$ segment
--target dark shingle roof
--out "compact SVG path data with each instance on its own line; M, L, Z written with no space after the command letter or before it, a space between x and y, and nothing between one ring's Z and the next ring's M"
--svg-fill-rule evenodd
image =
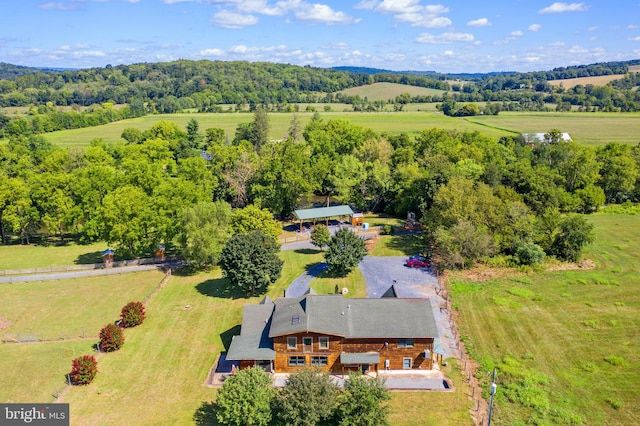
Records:
M273 349L273 341L269 338L268 333L271 322L271 317L275 305L272 299L267 296L257 305L244 305L241 333L239 336L233 336L232 341L227 354L226 359L231 360L275 360L275 352Z
M395 298L373 299L346 299L339 295L307 295L297 298L281 298L276 301L268 337L273 337L302 332L315 332L351 338L429 338L438 336L436 325L429 299L405 299Z

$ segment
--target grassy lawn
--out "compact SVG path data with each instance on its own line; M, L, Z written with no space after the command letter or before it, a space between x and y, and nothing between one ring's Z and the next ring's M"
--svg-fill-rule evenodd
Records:
M427 426L446 426L473 425L469 411L472 407L472 403L469 397L471 390L461 375L459 367L455 359L448 359L448 365L442 369L448 379L453 381L453 392L391 392L392 399L389 403L389 421L392 426L412 426L416 425Z
M588 217L596 229L596 243L585 252L585 257L594 260L598 268L591 270L564 270L533 273L529 275L478 282L452 277L454 305L459 309L459 326L473 357L487 370L494 366L498 367L498 392L496 398L496 424L523 424L530 421L548 424L640 424L640 412L637 401L640 396L640 340L638 334L640 311L640 216L602 213Z
M79 244L73 241L69 241L63 244L55 243L46 245L40 244L21 245L17 244L5 245L0 245L0 270L26 269L29 268L43 268L53 266L65 266L77 264L99 263L102 262L101 252L109 246L105 243L101 242L90 244Z
M14 284L0 284L0 298L3 302L0 317L12 324L2 330L2 334L32 334L45 339L71 338L97 336L101 328L119 318L121 308L130 301L142 300L159 285L165 275L160 271L147 271L122 275L109 275L87 278L81 278Z
M406 235L395 235L391 236L385 235L380 236L374 248L369 254L371 256L407 256L422 252L425 250L425 246L423 238L419 235L413 234L408 234Z
M0 344L0 396L0 401L5 403L30 402L45 403L54 401L56 389L61 393L66 386L66 374L70 372L72 359L87 354L93 354L92 345L96 342L86 341L75 341L57 342L42 344L38 343L28 344Z
M326 271L316 278L311 281L310 286L318 294L334 294L336 284L341 292L342 288L347 288L348 292L345 297L362 298L366 298L367 294L366 289L366 283L361 271L356 268L345 277L334 277L327 273Z

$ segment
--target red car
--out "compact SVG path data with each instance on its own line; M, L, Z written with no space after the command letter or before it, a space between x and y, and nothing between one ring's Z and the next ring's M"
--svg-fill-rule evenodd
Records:
M410 267L417 268L421 268L430 267L431 263L431 262L425 259L416 257L417 258L412 258L408 259L405 263L405 266Z

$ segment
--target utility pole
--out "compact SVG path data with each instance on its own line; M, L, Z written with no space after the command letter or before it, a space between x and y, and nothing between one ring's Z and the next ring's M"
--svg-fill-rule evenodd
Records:
M491 420L493 404L493 398L496 392L497 386L495 382L496 374L496 368L494 367L492 376L492 380L490 394L490 398L488 416L488 422L487 426L491 426Z

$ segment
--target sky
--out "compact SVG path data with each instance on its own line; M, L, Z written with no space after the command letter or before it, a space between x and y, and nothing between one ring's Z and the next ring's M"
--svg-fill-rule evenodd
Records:
M612 61L640 59L640 0L588 0L577 2L556 2L552 0L362 0L350 1L328 0L3 0L0 10L0 62L36 67L83 68L146 62L163 62L177 59L270 62L319 67L358 66L395 70L435 71L442 73L478 73L509 71L541 71L558 67Z

